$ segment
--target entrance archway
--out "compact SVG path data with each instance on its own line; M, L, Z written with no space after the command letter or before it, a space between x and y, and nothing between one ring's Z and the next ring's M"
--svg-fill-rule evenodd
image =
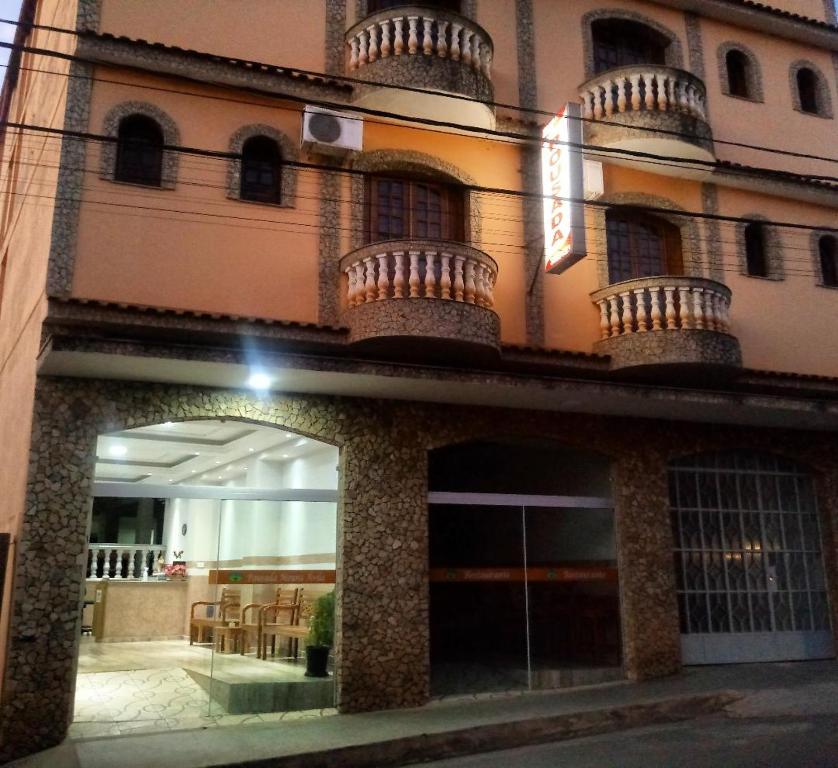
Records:
M324 678L307 678L303 651L312 615L334 604L338 448L279 428L231 420L210 419L167 423L99 435L97 446L82 627L72 736L86 736L199 726L247 715L254 720L279 712L329 708L334 705L334 666L330 659Z
M430 607L432 690L433 695L554 687L600 682L621 677L620 626L613 506L610 497L609 461L601 456L544 441L520 440L460 444L432 451L429 463L429 507Z

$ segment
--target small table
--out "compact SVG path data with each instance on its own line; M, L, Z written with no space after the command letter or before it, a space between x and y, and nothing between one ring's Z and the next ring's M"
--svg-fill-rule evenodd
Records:
M213 627L214 649L216 652L228 654L235 653L239 651L243 636L243 628L237 625Z

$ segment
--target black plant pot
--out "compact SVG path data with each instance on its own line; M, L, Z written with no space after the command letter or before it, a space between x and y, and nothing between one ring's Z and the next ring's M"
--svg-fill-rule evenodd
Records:
M330 648L329 646L314 646L310 645L306 647L306 667L305 676L310 677L328 677L327 667Z

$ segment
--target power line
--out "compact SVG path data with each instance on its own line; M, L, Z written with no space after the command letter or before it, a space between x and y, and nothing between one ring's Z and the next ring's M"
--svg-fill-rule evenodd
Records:
M512 189L492 187L464 183L457 185L463 190L543 201L552 200L608 209L630 209L678 217L686 217L749 224L759 224L782 228L838 233L838 226L816 226L795 222L773 221L748 217L740 217L717 213L689 211L642 204L624 204L532 192ZM117 137L7 121L0 123L0 127L37 132L80 140L116 144ZM330 165L288 160L283 162L290 167L301 168L369 178L379 174L372 171L339 167ZM163 150L219 159L241 159L241 155L227 151L203 149L183 146L163 145Z
M271 100L290 101L303 104L311 104L339 111L355 112L422 125L421 131L430 132L429 126L439 129L448 128L473 134L482 140L516 144L524 144L537 147L562 145L574 149L599 153L606 158L613 156L639 159L650 165L663 165L680 169L697 167L723 171L723 173L751 177L760 173L779 176L791 176L791 181L811 180L838 183L838 177L812 174L798 174L771 168L753 167L746 169L735 169L718 161L665 155L622 148L554 140L549 141L512 131L500 131L427 118L407 117L390 112L284 94L267 94L252 88L238 88ZM65 77L80 77L96 82L102 82L201 98L252 105L252 102L226 97L192 93L176 89L170 89L58 72L44 72ZM46 49L24 47L25 51L42 55L95 64L99 62ZM295 111L289 108L274 105L273 108ZM452 131L436 130L450 136ZM181 75L173 77L195 81ZM8 47L12 44L0 43L0 47ZM346 119L360 119L347 114ZM375 120L366 119L369 124L376 124ZM393 125L387 121L378 124Z
M110 197L159 199L159 190L139 188L135 191L128 191L121 189L107 191ZM305 195L297 190L292 198L313 201L325 200L341 204L354 202L351 198L339 197L329 197L318 194ZM809 257L800 259L784 258L784 262L811 263L812 249L810 245L799 246L783 243L783 251L798 251L808 253ZM510 215L502 216L489 214L484 210L480 210L480 221L494 221L518 224L523 224L524 218L516 218ZM177 183L202 189L228 190L228 185L186 180L180 178ZM185 202L216 206L229 205L232 198L200 198L190 197ZM466 239L466 242L478 242L482 247L487 245L525 249L527 244L502 243L491 241L482 236L479 241ZM245 220L256 223L270 223L313 226L291 221L282 221L252 217L241 217ZM58 169L60 165L49 165L21 160L18 164L28 167L38 167ZM296 216L307 216L319 219L319 211L295 209ZM714 243L739 248L741 243L714 237ZM516 236L517 232L501 230L493 226L490 230L494 236L501 235ZM586 232L608 232L607 228L587 225ZM99 177L98 171L86 168L73 168L77 171ZM82 186L80 190L93 193L104 192L100 189ZM51 185L53 182L29 180L29 183L41 186ZM337 227L340 231L355 232L358 228L348 227ZM349 220L356 220L360 217L350 211ZM8 181L9 177L0 177L0 181ZM420 209L407 207L407 211L415 211ZM165 210L176 212L171 209L157 208L157 210ZM234 202L243 202L237 198L233 198ZM94 199L85 202L96 203ZM360 218L366 219L365 212ZM243 201L249 204L253 201Z
M329 81L344 82L348 84L370 86L443 97L459 101L465 101L502 109L551 118L555 116L556 112L490 100L486 100L407 85L383 85L379 82L357 78L253 61L241 60L243 64L259 69L267 68ZM838 164L838 158L816 155L713 137L713 143L802 159L807 159ZM692 133L659 128L635 126L608 120L579 117L580 122L621 127L625 129L641 131L645 134L652 133L695 139ZM0 18L0 23L39 29L67 34L82 38L95 39L99 37L98 33L86 32L70 29ZM198 51L188 51L193 55L209 60L228 61L230 57ZM333 108L358 111L364 110L343 104L333 104ZM409 121L414 120L392 113L380 113ZM468 128L463 124L445 123L450 127ZM3 47L15 48L14 44L2 43ZM88 60L88 63L102 64L102 62ZM277 94L264 94L275 98Z

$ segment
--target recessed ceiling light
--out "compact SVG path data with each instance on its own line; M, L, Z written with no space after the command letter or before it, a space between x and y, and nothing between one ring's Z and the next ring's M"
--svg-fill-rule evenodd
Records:
M191 470L191 474L194 474L198 471L196 470Z
M248 379L247 386L252 389L259 390L269 390L273 382L272 378L266 374L261 372L253 372Z
M114 445L110 447L109 452L111 455L119 457L127 455L127 447L123 445Z
M253 448L249 448L249 452L253 452L256 450Z
M282 458L286 458L285 459L289 458L289 454L282 454Z
M215 463L216 465L220 465L221 463L220 461L216 461Z
M218 476L217 480L218 479L219 480L223 479L222 476Z
M165 428L169 428L173 427L173 422L169 421L168 421L163 424L163 425Z

